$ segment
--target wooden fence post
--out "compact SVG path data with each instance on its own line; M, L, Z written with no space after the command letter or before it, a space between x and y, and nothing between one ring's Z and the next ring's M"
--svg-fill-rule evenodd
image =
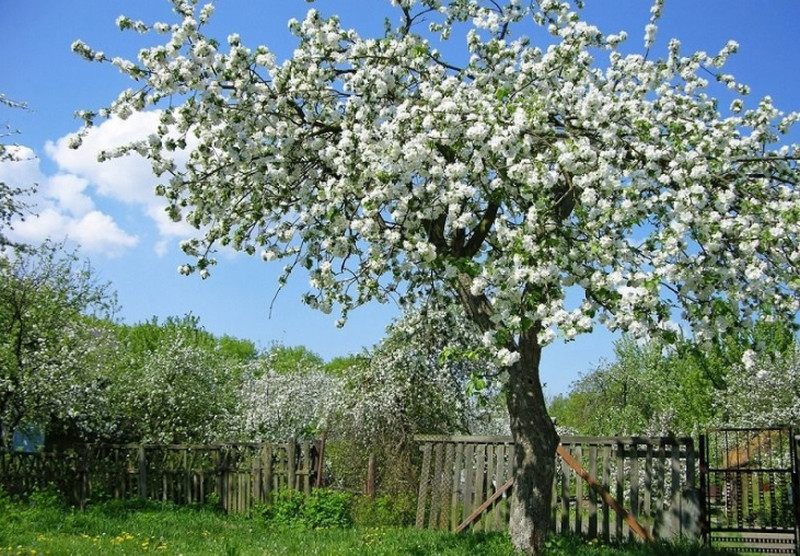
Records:
M311 450L311 442L307 441L304 441L301 448L302 460L303 492L308 496L311 492L311 477L313 466L312 467Z
M139 445L137 454L138 466L138 496L142 499L147 499L147 465L144 445Z
M708 467L706 447L706 434L699 434L699 482L701 505L701 538L704 545L709 547L710 543L710 534L708 518L709 516L709 486L707 482L708 478Z
M375 457L374 453L370 453L368 458L367 473L366 490L366 494L370 499L374 499L375 495Z
M211 452L214 471L214 475L216 479L215 486L215 491L218 502L224 510L227 508L224 495L225 493L224 483L225 479L225 473L223 468L223 464L219 447L214 447Z
M797 543L800 543L800 435L794 435L795 430L790 432L790 442L792 443L790 452L793 456L794 461L793 466L794 471L791 478L792 494L792 503L794 511L795 521L795 538Z
M324 468L324 462L326 443L327 436L327 432L325 430L321 436L319 452L317 456L317 465L315 483L315 488L320 488L322 484Z
M430 464L432 447L429 443L422 446L421 449L423 452L423 459L417 510L416 517L416 528L421 529L424 527L424 521L426 502L429 490L429 484Z
M292 437L287 444L287 451L286 449L287 457L287 488L291 490L297 490L296 479L296 441L294 437Z
M78 458L79 474L80 501L79 502L81 511L85 511L87 501L90 495L89 488L89 448L84 446L83 450L77 451Z
M262 501L268 504L272 504L272 498L271 498L273 486L273 455L272 444L266 444L264 456L265 460L266 476L264 480L264 498Z

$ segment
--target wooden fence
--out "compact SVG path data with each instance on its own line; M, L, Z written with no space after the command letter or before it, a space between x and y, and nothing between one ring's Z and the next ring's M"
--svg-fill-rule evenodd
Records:
M205 445L81 445L69 450L52 453L27 453L0 451L0 483L7 492L24 495L37 487L53 485L72 502L83 507L89 501L105 497L150 499L182 505L203 503L216 499L228 513L248 512L255 504L270 504L272 492L286 488L309 492L317 474L318 450L315 442L289 442L280 444L240 443Z
M552 522L555 532L578 532L606 540L632 537L639 523L644 537L666 538L681 534L691 536L699 534L699 500L697 496L697 456L692 438L656 437L595 438L579 437L562 437L562 449L567 457L557 457L553 491ZM416 526L460 531L468 525L478 530L499 530L507 527L509 506L505 487L509 486L514 445L511 438L502 436L488 437L463 436L449 437L419 436L418 441L423 454ZM596 489L590 487L579 471L595 483ZM479 514L479 519L468 523L473 514Z

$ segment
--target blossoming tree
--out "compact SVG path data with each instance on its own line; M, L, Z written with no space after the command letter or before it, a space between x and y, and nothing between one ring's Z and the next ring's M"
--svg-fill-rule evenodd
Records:
M48 241L39 246L24 246L0 252L0 446L9 447L15 429L30 427L45 429L55 424L81 420L79 413L95 414L102 405L103 392L99 385L104 369L108 334L103 322L112 319L117 307L115 295L108 284L98 280L95 272L87 262L81 262L74 252L65 251L62 244Z
M504 367L511 429L516 442L510 530L515 546L536 553L547 533L557 434L546 410L538 369L542 351L559 333L568 340L599 325L640 335L650 332L673 336L673 319L689 323L699 342L761 318L789 318L798 310L800 197L795 147L780 147L779 141L798 115L782 116L767 97L751 107L742 98L747 89L721 70L737 44L730 42L716 55L682 53L679 41L671 40L665 59L618 52L626 34L607 35L581 20L568 4L553 0L391 0L399 16L380 38L366 38L314 10L289 25L299 44L291 57L280 62L266 45L248 49L234 33L224 46L203 33L213 7L173 0L178 22L149 24L120 17L119 27L165 34L165 44L140 51L137 61L109 58L78 40L72 48L87 59L111 63L136 81L136 89L124 91L107 109L83 117L122 117L153 107L160 109L161 125L147 140L105 153L100 158L139 152L165 180L156 190L169 201L169 214L197 226L198 235L182 247L194 259L181 270L207 276L218 244L286 263L286 273L303 266L310 273L310 290L303 300L325 312L340 306L343 313L370 300L420 303L433 287L450 293L479 327ZM728 86L734 99L725 113L707 89L711 74ZM466 29L464 56L449 60L433 45L443 38L453 41ZM657 2L644 38L648 54L661 8ZM175 156L185 148L189 161L178 164ZM542 37L541 47L521 33Z
M21 245L7 237L7 231L12 229L12 221L19 219L23 219L29 210L29 208L23 199L35 191L35 187L21 187L17 184L13 184L0 181L0 248L11 247L20 247ZM17 145L7 142L8 138L19 132L6 125L0 129L0 164L19 162L23 157ZM0 92L0 108L21 109L27 109L26 104L11 100Z
M777 424L795 427L800 426L800 345L796 343L782 352L771 353L766 352L751 360L732 368L729 376L727 389L717 401L718 420L724 424L748 427L771 427Z

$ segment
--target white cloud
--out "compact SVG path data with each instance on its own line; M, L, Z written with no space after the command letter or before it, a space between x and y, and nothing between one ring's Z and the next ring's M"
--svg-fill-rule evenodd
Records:
M89 184L88 180L79 177L72 174L57 174L46 180L46 184L42 189L42 195L55 201L60 208L76 217L82 216L94 209L94 201L83 192Z
M0 182L4 182L11 187L17 187L26 189L41 182L44 178L39 168L39 162L33 150L27 147L14 145L12 146L7 146L7 151L10 155L12 159L0 161Z
M136 153L102 162L97 161L99 151L108 150L148 137L159 124L159 112L153 111L134 114L126 120L112 118L89 130L79 149L69 148L71 134L46 143L44 151L57 167L53 175L44 175L32 149L20 148L20 155L26 159L21 162L0 164L0 179L23 186L38 184L34 210L39 216L16 224L10 235L21 241L36 242L49 237L56 239L67 237L81 244L84 249L111 257L118 256L139 243L140 238L122 229L118 221L131 222L131 210L136 221L150 222L158 236L152 246L157 256L163 256L180 241L198 232L184 222L173 222L165 212L165 199L155 196L154 187L160 180L152 172L148 161ZM186 153L177 152L176 161L179 165L186 161ZM101 197L111 202L101 203ZM102 203L104 212L96 206Z
M34 217L30 217L22 222L15 223L13 235L15 239L19 239L31 243L40 243L46 239L51 238L60 240L66 236L69 223L69 219L56 209L52 208L47 208L41 211Z
M184 221L174 222L168 215L166 211L166 204L162 202L150 204L147 208L147 215L152 219L156 226L161 237L154 247L156 254L160 257L166 255L170 245L176 245L178 241L189 237L196 233L195 229Z
M138 238L122 230L112 217L95 209L94 202L86 192L90 181L72 174L58 173L51 176L44 175L33 150L26 147L18 148L20 160L0 162L0 180L13 186L26 188L37 184L37 192L24 200L33 214L12 223L13 228L7 234L12 240L34 244L40 243L48 238L58 240L67 238L80 244L85 251L112 257L118 256L138 243Z
M96 159L99 153L135 141L144 139L154 132L159 123L160 115L158 111L134 113L126 121L113 117L89 131L78 150L69 148L70 135L46 144L45 150L61 169L89 182L94 189L101 195L137 209L154 224L159 236L153 247L156 254L163 257L171 246L197 232L184 222L172 222L165 212L166 203L154 193L155 186L160 180L152 172L148 161L136 153L100 162ZM176 163L180 164L185 161L186 155L176 151Z
M92 253L99 253L111 258L119 256L126 250L135 246L139 241L137 237L128 234L119 227L109 215L95 210L89 212L79 218L75 218L63 213L56 208L51 207L40 211L38 215L15 224L13 234L14 238L33 243L39 243L49 238L59 240L66 238L76 242L85 250Z
M86 248L92 251L102 251L112 256L120 254L124 249L134 247L138 242L138 238L129 235L119 228L111 217L98 211L91 211L74 223L74 231L69 235Z
M170 244L171 243L163 239L156 242L154 246L154 251L159 258L163 258L167 254L169 250Z
M148 216L153 220L157 227L160 235L165 236L184 238L196 233L196 229L184 221L180 221L176 222L171 219L167 213L166 208L166 204L162 202L163 203L150 205L147 209Z
M112 118L91 129L83 140L82 147L73 150L69 146L70 136L62 137L54 142L50 141L45 145L45 152L59 167L62 171L74 174L88 180L100 194L128 203L150 203L155 197L153 191L158 179L153 175L149 163L136 153L104 162L98 162L97 157L101 151L115 148L131 142L144 139L154 131L158 124L159 116L158 112L144 112L135 114L126 120Z

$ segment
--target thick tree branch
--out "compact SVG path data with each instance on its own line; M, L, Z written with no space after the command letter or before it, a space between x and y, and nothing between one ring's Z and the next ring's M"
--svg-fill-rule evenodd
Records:
M490 232L499 212L500 206L498 203L491 202L485 210L481 220L459 254L460 256L473 257L477 254Z
M469 275L462 273L458 275L455 284L455 288L461 302L466 311L468 317L484 332L494 328L491 318L494 313L493 306L485 294L474 295L471 291L472 279Z

